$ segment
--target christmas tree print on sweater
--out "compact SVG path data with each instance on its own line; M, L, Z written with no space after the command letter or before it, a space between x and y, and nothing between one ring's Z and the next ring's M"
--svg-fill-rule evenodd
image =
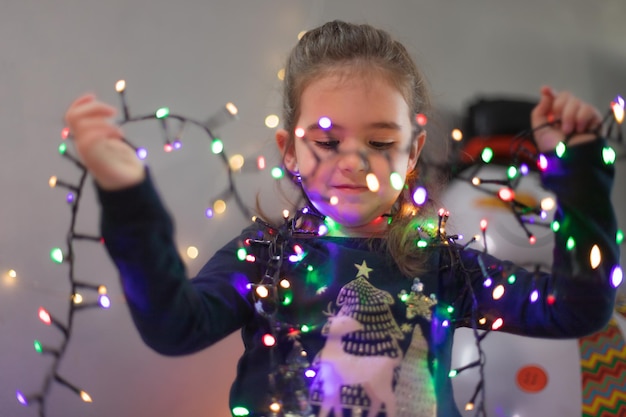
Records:
M358 269L356 279L346 284L339 292L336 303L339 311L329 317L322 331L327 340L314 361L318 367L316 378L312 385L311 396L312 403L320 405L319 417L328 417L332 411L335 417L341 416L343 408L351 410L351 415L357 417L367 410L368 417L375 416L381 411L385 411L387 417L396 417L396 400L393 389L395 376L402 360L403 353L398 341L404 339L405 335L394 319L390 306L396 301L388 292L376 288L368 281L371 270L364 261L354 266Z

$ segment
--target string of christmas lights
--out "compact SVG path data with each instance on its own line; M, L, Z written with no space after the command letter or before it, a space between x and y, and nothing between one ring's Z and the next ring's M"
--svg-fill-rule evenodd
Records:
M56 247L51 250L50 257L55 264L68 264L68 277L70 285L69 305L66 319L62 320L49 313L43 306L39 308L38 317L45 325L56 327L63 336L62 341L58 347L47 346L38 340L34 341L35 352L44 355L52 355L54 359L39 391L26 394L20 390L16 391L16 397L19 403L26 406L37 406L40 417L45 417L48 396L54 383L64 386L74 392L85 402L92 402L92 398L87 391L83 390L60 375L59 369L71 339L75 314L86 309L95 308L109 309L111 303L105 286L81 281L75 275L75 242L79 240L104 243L100 236L92 236L75 231L82 194L89 173L81 162L68 151L67 141L71 136L68 128L63 128L61 132L62 141L58 149L61 156L68 160L80 170L80 177L76 184L61 180L54 176L50 177L48 185L52 188L63 188L67 190L66 200L71 209L71 218L66 240L66 250ZM151 120L158 120L163 131L165 152L171 152L182 148L182 138L187 125L194 125L201 128L211 140L212 153L218 155L226 166L228 177L228 185L205 211L206 216L210 218L226 209L226 199L233 198L243 215L249 218L250 214L234 184L234 173L241 169L243 157L229 159L224 151L223 141L213 135L212 130L237 117L237 107L229 102L218 112L202 123L179 115L170 114L169 109L164 107L149 115L131 116L125 95L126 85L125 80L119 80L114 86L121 99L123 115L120 125ZM136 151L138 158L144 160L147 156L147 149L136 146L124 139ZM170 135L170 120L176 120L178 124L175 135ZM259 169L265 169L265 159L259 156L257 163ZM94 293L96 298L87 296L86 293Z
M260 245L266 247L269 255L266 272L259 282L251 285L257 309L268 320L268 332L263 336L263 343L270 348L276 348L280 337L294 337L294 333L308 330L306 324L282 323L276 318L278 309L290 303L289 291L290 283L279 275L283 261L297 262L306 256L301 247L289 244L292 238L302 235L324 235L334 226L331 219L321 217L308 207L304 207L291 218L288 211L283 212L284 224L278 228L256 218L273 238L268 240L248 241L246 245ZM74 231L81 194L88 173L77 159L67 152L67 144L63 142L58 151L81 170L81 176L77 186L52 177L49 184L54 187L63 187L69 190L66 198L72 209L72 218L67 239L67 252L55 247L51 253L52 260L69 264L69 277L71 285L71 301L67 321L61 321L53 317L42 307L38 314L43 323L56 326L65 338L60 348L52 348L35 341L35 349L42 354L51 354L56 359L39 392L27 395L17 391L17 400L24 405L39 404L40 416L44 416L46 399L53 382L63 385L75 392L86 402L92 402L89 394L60 376L57 371L71 336L74 313L89 307L108 308L110 304L104 287L77 281L74 276L74 240L103 241L98 237L80 234ZM123 116L120 124L158 119L164 132L164 151L169 152L182 148L181 139L187 124L201 127L211 140L211 151L222 158L228 172L229 185L206 213L209 218L226 204L222 199L233 198L244 215L249 214L238 193L233 180L234 167L226 156L221 140L211 133L214 126L236 117L236 107L229 102L222 111L202 123L171 113L164 107L149 115L132 118L125 97L126 83L122 79L115 85L122 102ZM559 224L538 222L532 218L538 216L545 221L545 212L549 210L550 201L542 202L541 207L530 207L515 199L515 192L521 176L527 175L531 168L523 164L510 166L505 179L485 179L478 176L480 167L474 169L469 180L476 188L500 198L507 205L533 245L534 237L526 225L540 225L558 232ZM273 359L270 392L272 399L269 411L275 415L282 415L285 405L294 403L292 398L284 398L284 381L289 381L288 375L301 373L304 377L287 382L298 386L287 389L291 395L297 395L300 406L308 391L305 382L314 376L314 370L310 368L306 353L296 342L295 356L287 368L278 366ZM468 369L479 368L479 380L474 393L466 406L467 410L476 410L478 415L486 415L485 406L484 372L485 358L481 343L490 331L497 330L503 326L502 318L483 317L475 303L469 323L474 331L479 358L472 363L450 371L451 378ZM442 208L436 222L426 219L416 246L420 248L445 246L457 254L479 239L477 235L463 245L459 245L460 235L447 236L446 227L449 213ZM624 101L620 97L612 103L613 118L605 117L605 124L609 123L608 132L623 121ZM493 298L502 297L505 291L504 284L495 285L495 279L479 257L485 287L494 286ZM373 193L379 189L381 180L371 172L368 154L358 154L368 171L367 186ZM426 187L420 186L410 192L417 208L430 201ZM79 290L93 290L99 293L98 302L84 302ZM596 268L600 264L602 256L596 244L590 254L591 267ZM318 227L314 230L301 227L305 216L318 217ZM402 190L404 186L398 173L392 172L388 181L396 190ZM603 153L604 163L615 164L616 152L608 146ZM615 287L622 282L622 269L617 265L612 272L612 282ZM256 258L244 249L237 255L241 261L256 262ZM540 170L548 170L545 157L537 153L534 157ZM487 253L486 236L487 224L485 220L480 226L485 247L483 253ZM132 145L140 159L146 159L147 150ZM178 121L177 132L171 137L169 119ZM484 148L482 155L483 164L490 163L489 148ZM272 176L277 179L282 178L282 168L276 167L272 171ZM327 130L333 123L328 119L320 120L320 127ZM246 416L248 409L232 409L233 415ZM420 127L426 124L425 115L418 115L415 120ZM455 309L454 305L442 306L450 318ZM567 144L563 143L557 150L560 157L566 152ZM307 180L297 173L291 173L295 179L305 184ZM485 188L489 183L503 186L497 191ZM303 130L296 128L295 136L306 140ZM440 325L446 327L453 324L452 319L443 319ZM510 286L515 283L515 275L511 274L506 280ZM540 293L534 292L529 296L532 302L537 301ZM327 201L337 205L337 196L327 196ZM69 137L69 132L64 128L62 135L64 140ZM265 168L264 160L259 159L258 168ZM618 128L617 142L622 143L621 132ZM620 244L624 236L619 232L616 239ZM461 133L455 131L454 136L458 137Z

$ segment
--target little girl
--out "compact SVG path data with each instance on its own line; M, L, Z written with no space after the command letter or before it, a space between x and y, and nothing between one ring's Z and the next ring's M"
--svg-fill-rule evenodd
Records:
M182 355L201 350L240 329L245 347L231 391L230 402L233 415L366 416L458 417L449 376L454 329L462 325L541 337L579 337L601 328L611 318L616 287L621 276L615 239L616 223L610 200L613 170L602 162L603 141L594 134L602 120L596 109L565 91L557 94L545 86L531 119L538 150L546 155L549 167L541 175L544 186L556 194L558 202L555 218L561 226L555 237L552 273L531 272L458 244L443 233L429 233L409 196L418 182L416 166L427 135L416 123L416 115L428 112L429 101L424 80L404 47L383 31L367 26L334 21L306 33L289 55L284 82L284 129L275 134L284 164L302 191L306 205L295 218L275 227L259 220L217 252L194 279L189 280L173 239L173 225L144 166L123 139L122 130L110 121L116 110L90 94L76 99L65 115L81 159L95 179L102 208L101 226L107 249L120 272L123 289L135 324L146 344L164 355ZM571 135L565 155L559 159L552 149ZM503 284L504 294L494 299L493 288ZM568 237L576 242L575 250L566 250ZM488 289L483 283L488 277L494 283Z

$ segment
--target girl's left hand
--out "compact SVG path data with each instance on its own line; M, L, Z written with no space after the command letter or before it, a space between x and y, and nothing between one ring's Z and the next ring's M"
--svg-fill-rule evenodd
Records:
M595 107L566 91L557 93L548 86L544 86L540 89L541 99L531 114L531 124L533 129L540 128L534 131L534 138L540 152L547 152L552 150L568 135L572 135L568 142L568 146L588 142L596 138L594 131L600 127L602 120L601 114ZM544 127L539 127L556 120L555 124Z

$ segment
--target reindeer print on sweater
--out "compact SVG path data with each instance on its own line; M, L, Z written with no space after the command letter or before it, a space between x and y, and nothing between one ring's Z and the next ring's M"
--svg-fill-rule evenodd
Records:
M318 417L342 417L344 409L350 410L350 415L354 417L364 416L375 417L382 411L386 417L412 416L417 417L434 417L432 385L425 359L427 343L418 327L405 324L401 328L393 317L391 307L395 302L394 297L387 292L374 287L369 281L369 274L373 270L364 262L354 265L358 269L357 278L343 286L338 295L333 312L327 312L328 318L322 332L326 339L325 344L316 357L313 364L318 370L311 387L311 402L319 406ZM407 352L413 364L403 364L404 354L399 342L406 338L405 332L412 333L413 339ZM417 410L412 408L423 401L419 392L426 388L432 399ZM418 378L417 383L424 386L419 387L407 380L407 372L415 371L417 367L421 368L416 375L408 376L408 380ZM402 392L403 396L410 395L410 399L397 399L395 391ZM408 386L398 387L401 378Z

